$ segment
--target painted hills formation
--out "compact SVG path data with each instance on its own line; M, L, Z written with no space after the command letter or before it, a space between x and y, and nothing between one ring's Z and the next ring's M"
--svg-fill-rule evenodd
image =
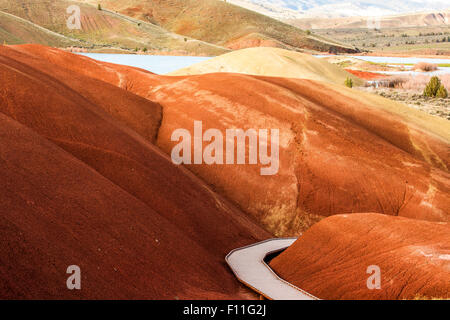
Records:
M322 220L307 231L290 247L273 260L270 265L282 278L323 299L450 299L450 224L417 220L370 213L364 214L338 215ZM376 273L371 269L375 266L379 268L379 282L368 278Z
M160 105L163 111L155 144L168 155L177 143L170 140L173 131L183 127L193 134L194 121L203 121L203 130L214 128L224 131L229 128L255 129L280 128L280 167L277 175L265 176L260 175L261 165L187 165L188 169L209 184L216 192L229 199L258 221L268 230L277 235L295 235L323 217L340 213L373 212L432 221L449 221L450 204L449 151L450 129L447 121L427 115L386 99L318 81L222 73L188 76L159 76L138 69L94 61L88 58L38 46L4 47L9 57L38 69L71 86L66 76L52 70L60 68L114 85ZM134 121L127 119L127 126L147 139L145 126L152 123L139 121L137 116Z
M237 283L223 262L223 256L233 248L269 237L267 233L229 202L184 168L176 166L154 145L162 115L160 105L135 95L126 90L53 64L46 59L31 56L16 48L1 46L0 51L0 173L2 180L0 187L0 298L40 299L57 298L109 299L248 298L250 293ZM66 287L66 268L71 265L79 265L82 271L82 290L69 291ZM40 47L29 47L57 57L61 51Z
M343 84L347 78L351 78L356 86L362 83L361 79L342 69L322 59L318 59L311 55L277 48L262 47L260 48L249 48L235 51L210 59L170 73L169 75L190 75L221 72L239 73L255 75L283 77L288 78L298 78L316 80L334 83L335 84Z
M175 33L232 49L240 49L250 47L268 46L289 49L309 49L317 51L350 52L357 51L354 47L334 41L334 40L309 34L302 30L269 17L247 9L227 3L226 1L208 0L199 1L195 0L174 0L170 1L160 0L149 1L135 0L107 0L102 2L103 7L140 20L156 24ZM87 3L96 4L95 0L80 0Z
M202 55L215 56L235 49L265 46L287 48L295 50L305 50L339 52L356 52L356 48L323 37L312 35L295 27L246 9L219 0L197 0L148 1L138 0L102 1L99 8L99 1L81 0L20 0L16 1L0 0L0 11L10 15L5 31L0 23L0 42L6 41L10 44L37 43L48 45L54 45L49 40L41 37L42 28L79 42L78 46L93 49L108 48L133 50L137 48L160 52L178 53L188 55ZM70 5L79 6L81 15L81 30L74 30L67 28L66 23L70 15L66 11ZM32 24L34 29L28 24L25 38L22 24L24 20ZM59 39L60 46L67 45L67 39ZM30 42L29 35L36 35Z
M112 11L98 10L97 1L94 6L80 1L50 0L24 0L14 1L0 0L0 41L9 44L35 43L59 47L67 47L71 46L88 48L98 50L105 48L111 48L117 50L128 50L143 49L190 55L217 55L229 51L228 49L184 36L178 35L152 23L136 20L132 18ZM80 8L80 29L71 29L67 27L67 22L72 13L66 11L73 4Z

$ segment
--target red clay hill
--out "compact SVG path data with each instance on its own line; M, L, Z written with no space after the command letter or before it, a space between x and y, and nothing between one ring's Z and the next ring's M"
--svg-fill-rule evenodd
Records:
M154 144L161 119L161 106L118 87L60 67L45 59L37 58L3 45L0 50L0 175L2 179L0 186L0 299L161 299L248 298L253 296L235 280L222 259L231 249L271 236L225 199L211 190L208 186L183 167L176 167ZM71 291L66 288L66 268L71 265L81 266L82 289ZM57 56L61 52L38 47L49 54ZM102 69L102 76L113 76L117 73Z
M269 264L282 278L320 298L327 299L450 299L450 223L438 223L369 213L367 214L337 215L323 220L311 228L290 247ZM378 284L373 276L380 275Z
M295 235L323 217L339 213L370 212L434 221L449 222L450 202L450 125L446 120L430 116L393 101L340 86L309 80L221 73L189 76L159 76L142 70L95 61L88 58L39 46L20 46L1 49L2 54L48 74L92 100L98 90L87 94L81 80L76 85L69 77L82 75L109 83L158 104L162 109L162 117L155 144L168 155L177 143L171 141L172 131L183 127L193 133L194 120L203 121L203 131L213 127L224 133L227 128L256 129L268 129L275 128L280 130L280 167L277 175L260 176L260 165L188 165L188 169L213 187L216 192L231 200L243 210L260 221L266 229L278 235ZM125 113L117 112L112 116L136 130L152 132L154 123L137 119L123 118ZM126 171L118 181L128 180ZM70 70L68 77L58 69ZM136 183L129 181L130 188ZM97 160L91 164L97 166Z

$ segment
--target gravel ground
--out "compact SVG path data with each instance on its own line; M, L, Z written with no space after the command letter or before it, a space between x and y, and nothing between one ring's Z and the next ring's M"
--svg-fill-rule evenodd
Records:
M426 112L432 115L441 117L450 120L450 98L430 98L424 97L421 93L408 91L400 89L396 89L380 88L376 89L372 88L361 88L362 90L371 92L390 99L396 101L402 102L413 108Z

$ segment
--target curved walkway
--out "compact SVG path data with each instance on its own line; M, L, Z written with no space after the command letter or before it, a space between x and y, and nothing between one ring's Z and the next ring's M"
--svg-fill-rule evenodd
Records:
M297 238L278 238L267 240L241 248L235 249L228 254L225 259L228 264L239 281L265 297L272 300L319 300L319 299L297 287L282 279L264 262L265 258L269 255L283 250L290 246Z

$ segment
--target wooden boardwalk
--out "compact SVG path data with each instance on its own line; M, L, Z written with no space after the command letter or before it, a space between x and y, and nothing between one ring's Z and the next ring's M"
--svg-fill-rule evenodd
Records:
M273 300L319 300L319 299L297 287L282 279L266 264L265 258L269 255L283 250L290 246L297 238L279 238L277 239L271 239L233 250L226 256L225 260L239 281L266 298Z

